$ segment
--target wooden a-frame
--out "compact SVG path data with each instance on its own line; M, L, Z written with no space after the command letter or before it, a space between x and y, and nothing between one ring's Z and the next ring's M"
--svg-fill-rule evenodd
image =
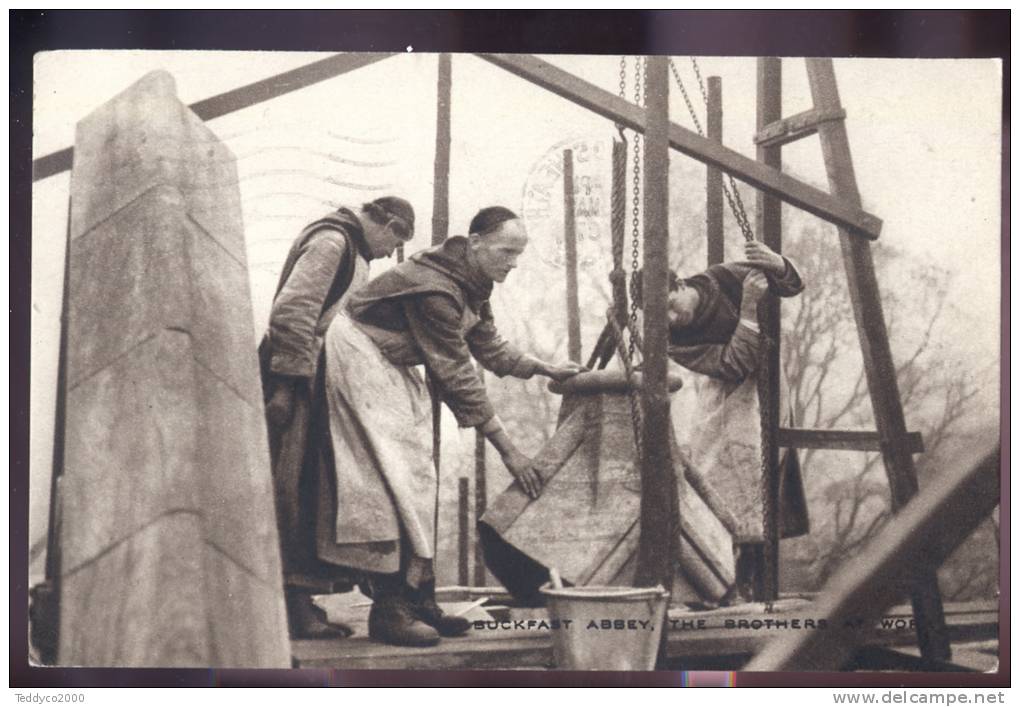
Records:
M886 467L894 509L900 509L918 490L912 454L922 450L919 436L906 430L869 242L879 236L882 221L862 209L831 59L806 59L814 108L784 120L761 109L771 101L773 112L778 111L778 59L759 60L759 105L758 160L753 160L672 122L665 126L666 140L646 142L646 149L672 148L746 182L762 192L758 224L765 243L779 244L778 200L795 206L837 226L878 433L819 430L776 429L773 438L788 447L881 450ZM645 132L648 111L536 57L524 55L479 54L481 58L628 128ZM379 61L393 54L340 54L201 101L190 107L203 119L218 117ZM950 656L939 590L932 572L917 585L912 598L922 656L941 661ZM781 172L777 158L782 145L813 134L819 134L831 192L827 193ZM33 163L33 182L70 169L73 157L71 147L37 158ZM769 406L778 404L778 381L771 381ZM769 323L778 334L778 315Z

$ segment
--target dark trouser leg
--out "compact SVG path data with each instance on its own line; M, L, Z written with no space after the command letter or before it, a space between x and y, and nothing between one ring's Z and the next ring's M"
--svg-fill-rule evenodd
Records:
M750 602L764 596L765 592L763 566L764 568L764 544L757 542L749 542L736 544L736 568L735 566L737 592L741 599Z

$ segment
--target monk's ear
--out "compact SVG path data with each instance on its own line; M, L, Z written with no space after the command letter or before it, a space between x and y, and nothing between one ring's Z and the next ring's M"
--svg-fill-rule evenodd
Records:
M477 234L469 234L468 239L469 245L472 250L477 250L481 243L481 237Z

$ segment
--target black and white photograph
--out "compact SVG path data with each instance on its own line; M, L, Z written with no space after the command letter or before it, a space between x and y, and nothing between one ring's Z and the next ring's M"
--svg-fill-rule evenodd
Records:
M434 52L410 45L398 52L58 48L33 56L27 575L29 665L98 668L247 668L398 671L709 671L725 682L735 673L999 673L1003 547L1000 543L1003 65L999 59L638 54Z

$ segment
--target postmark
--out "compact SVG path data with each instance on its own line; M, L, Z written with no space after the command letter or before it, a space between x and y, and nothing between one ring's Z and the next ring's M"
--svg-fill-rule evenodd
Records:
M574 209L578 263L581 268L603 263L611 252L611 204L612 138L609 134L574 136L556 143L543 153L529 171L524 187L522 201L522 214L530 239L543 260L552 267L561 268L565 265L565 215L564 154L568 150L572 153Z

